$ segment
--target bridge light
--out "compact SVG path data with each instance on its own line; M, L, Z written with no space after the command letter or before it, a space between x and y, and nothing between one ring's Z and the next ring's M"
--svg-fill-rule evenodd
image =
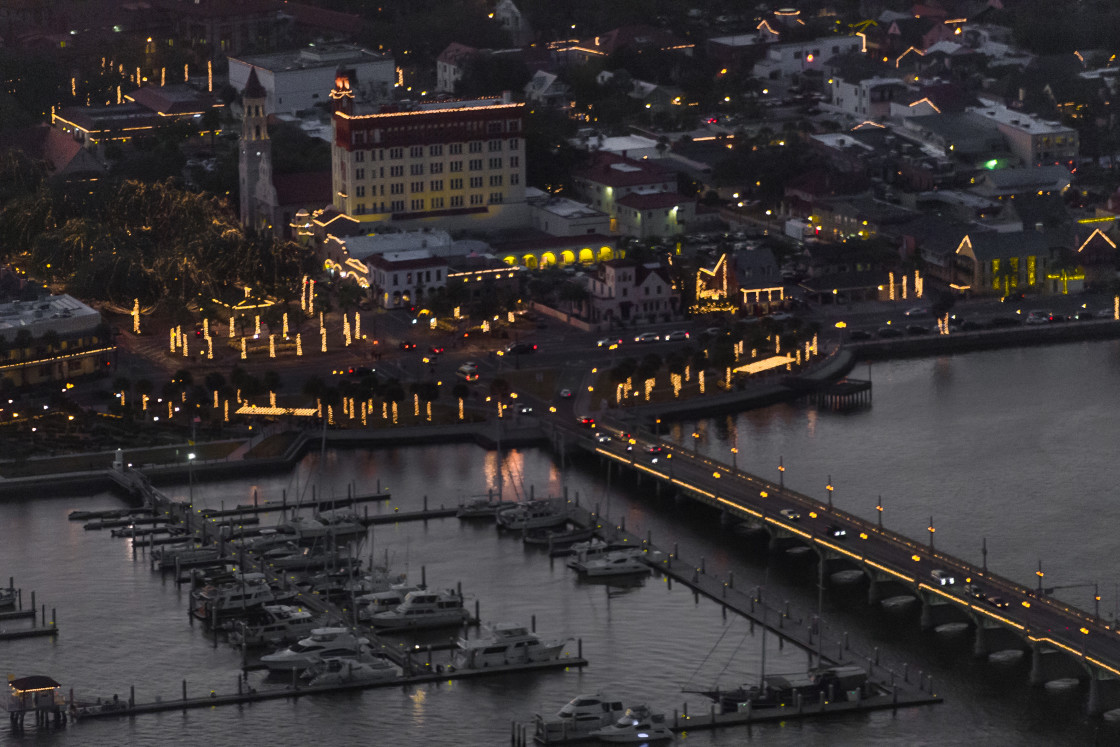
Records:
M919 555L915 554L913 555L912 556L912 560L915 562L919 562L921 559Z

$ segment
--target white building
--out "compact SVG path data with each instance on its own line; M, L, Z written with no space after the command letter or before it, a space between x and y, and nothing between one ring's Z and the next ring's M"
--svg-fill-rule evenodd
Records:
M402 228L437 228L452 230L475 227L492 229L523 226L528 218L525 200L524 104L510 102L507 98L436 102L359 112L343 75L330 95L337 99L332 150L334 208L362 223L389 221Z
M562 197L550 195L542 191L531 188L526 192L531 226L553 236L570 236L599 234L605 235L610 233L610 215L582 203Z
M658 264L641 264L628 260L610 260L600 264L595 274L590 277L588 288L590 294L588 314L592 323L619 323L633 320L645 322L670 321L679 315L679 294L674 290L667 271Z
M768 45L765 57L754 65L753 75L763 81L771 81L778 85L785 85L792 82L793 77L812 71L819 72L824 69L826 61L836 56L862 50L863 38L856 36L832 36L819 38L803 42L776 43Z
M829 81L830 103L845 113L857 119L876 119L885 118L890 115L892 102L906 98L907 85L897 78L875 77L852 81L847 80L840 76L834 76Z
M330 103L329 94L340 67L355 71L358 91L366 99L386 99L396 82L396 73L393 59L353 45L333 44L306 47L298 50L229 58L229 75L231 87L239 91L244 89L251 69L257 69L257 77L267 94L267 111L277 114L290 114Z
M1078 131L1058 123L1042 120L1026 113L1010 109L993 100L980 99L982 106L969 109L973 117L995 124L1013 154L1018 157L1024 166L1033 167L1049 165L1073 166L1076 162L1079 150Z

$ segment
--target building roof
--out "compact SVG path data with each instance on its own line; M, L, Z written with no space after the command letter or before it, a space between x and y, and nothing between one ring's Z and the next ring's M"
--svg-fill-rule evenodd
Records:
M1016 232L981 231L968 234L961 242L968 241L978 262L1015 257L1036 256L1049 250L1049 245L1044 234L1031 230Z
M230 0L155 0L155 5L175 15L212 19L229 18L243 16L266 15L276 12L280 6L276 0L239 0L235 2Z
M184 115L197 113L221 104L219 99L211 93L199 91L186 84L174 84L163 86L144 86L126 95L127 99L131 100L151 111L163 115Z
M1069 170L1062 166L1050 166L999 169L986 172L983 176L983 180L991 184L995 189L1003 191L1017 189L1037 189L1045 188L1062 183L1068 184L1071 178Z
M362 30L365 23L360 15L332 10L320 6L316 6L282 0L282 13L290 16L300 25L329 30L349 36Z
M320 44L270 53L237 56L229 58L248 65L275 73L290 71L327 68L333 70L341 66L351 66L363 63L387 60L386 56L354 44L337 43L333 44Z
M425 250L417 250L371 255L363 261L370 266L387 271L396 271L434 268L448 266L445 258L435 257Z
M639 185L665 182L674 178L671 172L648 161L638 161L610 153L598 152L589 166L577 170L576 175L595 183L613 187L630 187Z
M256 67L251 67L245 87L242 92L242 97L254 99L266 98L267 94L256 73Z
M95 157L70 135L46 124L14 130L10 130L0 133L0 150L10 148L23 151L33 158L46 161L54 174L104 173L106 169Z
M458 65L460 60L464 58L479 53L478 49L456 42L451 42L438 56L437 61L451 65Z

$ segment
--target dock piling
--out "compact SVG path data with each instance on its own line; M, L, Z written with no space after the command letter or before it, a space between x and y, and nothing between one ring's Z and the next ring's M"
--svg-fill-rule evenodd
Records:
M577 638L577 657L581 659L583 658L582 653L582 638Z
M130 685L129 703L129 707L131 708L135 707L135 689L134 685Z
M531 632L535 633L536 631L536 616L534 613L531 617Z
M426 566L421 565L421 588L426 588Z

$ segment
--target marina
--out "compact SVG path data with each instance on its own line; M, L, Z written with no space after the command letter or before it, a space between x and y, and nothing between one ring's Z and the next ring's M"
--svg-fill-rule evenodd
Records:
M680 552L680 580L654 574L636 587L586 585L542 548L525 545L518 533L498 534L492 525L441 519L380 525L371 534L378 559L386 549L402 569L424 563L440 588L462 580L489 620L517 620L519 609L550 616L547 633L581 637L589 668L504 675L491 685L489 676L371 689L338 702L334 696L299 699L299 719L290 699L260 700L245 708L217 708L180 723L174 708L152 719L91 719L58 732L59 743L145 742L187 732L214 745L232 745L245 729L283 739L314 739L326 726L355 738L369 728L392 729L401 744L452 743L503 744L511 739L510 718L528 725L533 712L552 713L575 694L610 687L622 693L628 707L645 701L671 724L674 710L696 724L710 715L710 702L680 692L682 688L732 687L758 680L758 628L717 602L725 583L749 597L762 584L771 626L789 599L792 619L807 628L817 607L816 567L781 550L769 554L764 535L739 536L710 513L696 514L651 487L615 476L605 492L601 464L586 460L566 467L531 449L509 453L503 460L542 494L580 493L584 507L600 504L608 526L626 526L639 543L651 535L666 558ZM113 495L101 494L79 501L55 498L0 506L18 541L0 552L11 569L15 553L50 544L58 555L48 574L35 567L20 573L21 584L67 600L67 625L53 646L31 641L6 643L15 673L44 672L87 696L127 701L131 682L143 701L179 702L184 677L190 698L235 692L243 670L239 650L214 643L206 625L186 625L187 591L151 572L142 551L134 563L130 541L97 533L57 534L69 510L119 506ZM917 599L910 595L908 612L866 607L866 582L827 586L824 595L825 654L831 656L848 631L853 658L880 652L881 667L901 674L905 661L913 692L919 670L934 676L941 705L906 709L906 718L892 718L890 707L858 716L756 723L719 739L700 728L687 729L689 743L701 745L764 739L773 744L885 745L912 742L933 729L949 742L967 739L978 728L997 732L1022 745L1084 744L1111 722L1083 721L1084 690L1032 689L1025 679L1031 656L993 640L993 655L973 659L971 638L919 633ZM339 453L338 483L375 474L394 487L394 506L377 505L379 514L419 510L424 492L453 505L464 490L484 493L497 459L471 445ZM875 486L883 486L887 525L915 535L929 523L922 496L947 490L941 482L899 487L888 476L903 468L887 460L866 475L844 472L836 455L820 448L809 464L789 456L791 449L813 455L812 443L772 444L760 436L751 464L776 483L778 455L785 452L786 482L810 493L814 484L836 484L836 502L847 507L872 494L864 515L874 519ZM968 527L989 527L986 503L973 502L966 520L937 510L939 549L979 560ZM243 504L257 488L262 497L278 497L288 478L193 485L197 507ZM910 365L876 367L876 407L901 424L897 402L913 408L913 395L891 395L914 377ZM1036 568L1037 559L988 536L992 570L1021 579ZM766 638L767 672L806 672L806 652L772 634ZM117 599L114 621L146 652L141 662L92 634L107 623L101 600ZM763 427L794 429L800 411L783 407L773 422L756 414L736 420L740 438ZM699 429L701 450L720 460L717 446L735 442L723 423L707 423L707 430L685 423L680 439ZM1078 564L1084 577L1101 574L1100 550L1090 537ZM859 432L858 446L885 455L879 441L900 442L898 431L876 436ZM1045 555L1047 580L1074 576L1064 557ZM716 598L694 592L686 583L700 567ZM832 431L857 424L823 419L814 426L838 445ZM421 662L431 641L435 663L446 635L419 639ZM185 482L163 488L174 500L188 497ZM1102 614L1112 608L1112 589L1102 583ZM317 466L312 454L302 465L301 483ZM1063 537L1065 518L1057 514L1047 521ZM1004 492L968 474L992 497ZM1013 371L1047 370L1047 365L1017 366ZM257 687L259 674L250 669L248 687ZM1031 477L1049 491L1055 487L1037 474ZM1055 448L1073 442L1055 437ZM497 687L507 676L515 686Z

